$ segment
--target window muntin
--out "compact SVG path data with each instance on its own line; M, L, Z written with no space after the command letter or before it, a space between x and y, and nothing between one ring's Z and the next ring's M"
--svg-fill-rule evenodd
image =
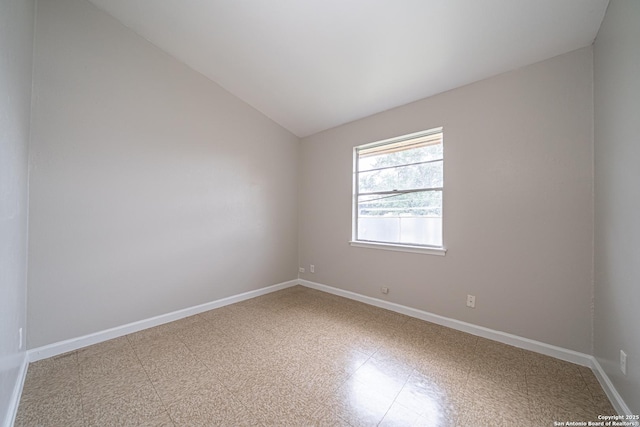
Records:
M432 248L442 248L443 244L442 232L443 154L443 136L442 127L388 140L356 147L354 151L354 220L353 241L427 247Z

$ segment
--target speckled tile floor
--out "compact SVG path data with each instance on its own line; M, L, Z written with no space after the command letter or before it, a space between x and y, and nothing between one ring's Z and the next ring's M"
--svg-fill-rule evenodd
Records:
M307 426L552 426L554 421L594 421L598 415L615 413L590 369L307 288L298 286L122 337L30 365L15 426L243 426L248 425Z

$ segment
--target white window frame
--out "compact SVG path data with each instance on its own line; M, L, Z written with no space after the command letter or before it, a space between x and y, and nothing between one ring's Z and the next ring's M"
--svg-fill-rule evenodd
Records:
M447 253L444 244L444 207L443 205L442 226L442 246L422 245L413 245L409 244L359 240L357 239L358 233L358 209L359 183L358 179L359 171L358 167L359 151L363 149L372 148L406 141L444 132L442 127L431 129L375 142L361 145L354 147L353 152L353 173L352 226L352 237L349 243L351 246L385 250L438 255L443 256ZM444 181L442 187L431 187L428 189L441 190L444 204ZM443 153L443 175L444 173L444 151ZM443 143L443 151L444 149L444 140Z

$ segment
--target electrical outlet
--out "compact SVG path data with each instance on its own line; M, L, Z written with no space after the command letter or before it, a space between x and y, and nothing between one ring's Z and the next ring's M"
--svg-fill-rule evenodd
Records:
M310 271L311 273L315 273L315 267L312 263L310 266Z
M467 301L466 303L467 307L474 308L475 308L475 296L473 295L467 295Z
M305 273L305 268L303 267L299 267L299 273Z
M389 292L389 288L387 287L381 287L381 292L384 294L388 294Z
M623 350L620 350L620 368L623 374L626 376L627 355Z

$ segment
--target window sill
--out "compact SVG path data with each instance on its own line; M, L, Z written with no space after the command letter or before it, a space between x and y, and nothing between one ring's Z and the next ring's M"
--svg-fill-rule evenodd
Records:
M441 256L446 256L446 248L428 247L416 246L393 244L372 242L354 241L350 241L349 244L354 247L361 247L373 249L377 249L395 251L415 253L434 255Z

